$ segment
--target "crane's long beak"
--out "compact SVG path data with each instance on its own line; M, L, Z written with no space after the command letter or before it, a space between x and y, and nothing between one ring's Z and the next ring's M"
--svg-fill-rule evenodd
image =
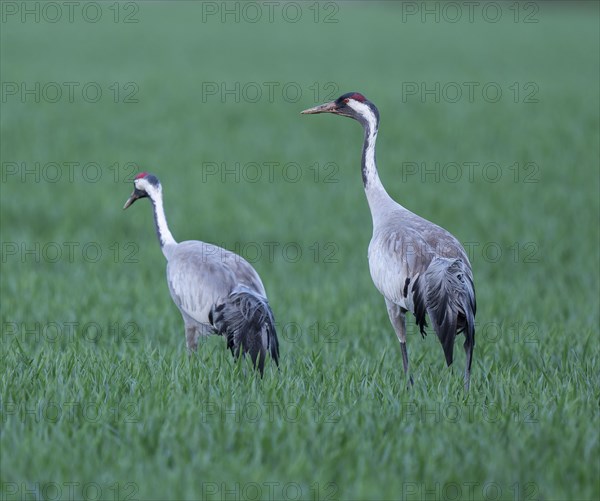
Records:
M123 210L127 209L130 206L137 200L142 197L138 194L135 189L134 191L130 196L126 202L123 207Z
M310 108L302 111L301 114L308 114L329 113L337 113L337 109L335 101L332 101L312 108Z

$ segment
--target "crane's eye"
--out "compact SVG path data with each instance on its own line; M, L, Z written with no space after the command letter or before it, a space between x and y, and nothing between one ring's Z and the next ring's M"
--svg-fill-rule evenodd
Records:
M345 98L344 100L344 104L345 102L346 104L349 102L349 98Z

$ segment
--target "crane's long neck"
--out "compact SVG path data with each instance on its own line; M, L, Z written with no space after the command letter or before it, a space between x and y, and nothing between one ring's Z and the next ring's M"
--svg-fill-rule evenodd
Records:
M378 123L374 116L363 123L365 134L362 155L362 178L367 199L374 223L379 214L385 212L385 208L390 202L394 203L384 187L379 177L376 163L375 152L376 142L378 130Z
M162 193L158 191L150 196L153 206L154 218L156 231L163 254L168 258L168 250L173 246L177 244L170 231L167 223L163 205Z

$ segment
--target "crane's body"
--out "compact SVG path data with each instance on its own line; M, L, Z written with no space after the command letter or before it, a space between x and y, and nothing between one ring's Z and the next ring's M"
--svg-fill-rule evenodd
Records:
M382 222L373 226L373 235L369 244L368 257L370 271L373 282L382 295L397 305L409 311L414 312L414 305L412 284L417 277L425 272L435 258L444 258L465 260L467 257L462 248L453 236L442 228L429 222L405 209L394 208L390 212L390 216L386 222ZM444 249L442 257L438 251Z
M157 178L151 174L141 173L135 179L135 189L124 208L129 207L137 198L149 197L153 205L156 230L160 245L167 262L167 280L170 293L184 320L187 346L190 351L196 351L199 337L214 334L226 336L228 346L234 354L249 353L262 372L267 352L277 364L279 354L277 337L272 313L267 300L264 286L258 274L246 260L237 254L211 244L199 241L176 242L168 228L162 202L162 188Z
M368 258L371 277L376 287L384 297L389 317L400 342L404 370L412 384L412 378L409 374L406 341L405 312L409 311L413 313L424 337L427 313L443 348L447 364L452 364L454 340L457 334L464 332L466 357L465 388L469 388L472 357L474 342L474 319L476 307L471 265L464 249L457 239L444 229L406 209L391 198L380 181L375 160L375 147L379 123L379 113L375 105L358 93L348 93L331 102L303 111L303 114L331 113L349 117L361 122L365 133L362 155L362 179L373 222L373 235L369 245Z
M224 249L208 243L197 241L183 241L169 252L167 268L167 279L171 296L186 322L186 338L190 349L196 349L198 335L207 335L213 333L213 327L209 318L213 305L218 304L230 295L237 288L245 287L264 298L266 294L262 281L252 266L240 256Z

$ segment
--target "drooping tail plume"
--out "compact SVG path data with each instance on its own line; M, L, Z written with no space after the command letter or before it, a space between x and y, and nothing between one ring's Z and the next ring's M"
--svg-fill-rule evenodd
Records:
M466 377L470 370L475 333L474 329L476 308L475 293L471 272L467 265L462 260L435 257L431 262L426 271L413 282L413 297L415 308L415 318L424 336L426 324L425 313L427 313L443 348L447 364L451 364L453 360L453 354L454 340L457 334L464 332L465 336L465 348L467 355Z
M278 366L279 352L278 341L272 312L266 298L243 286L239 286L220 304L214 306L209 315L209 319L216 331L227 338L227 345L235 356L242 354L249 354L254 365L263 373L265 360L268 353Z

